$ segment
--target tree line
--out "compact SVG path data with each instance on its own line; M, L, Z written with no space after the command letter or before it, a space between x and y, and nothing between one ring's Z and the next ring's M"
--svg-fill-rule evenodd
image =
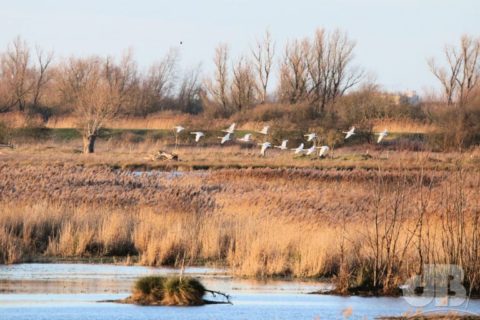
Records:
M368 80L365 71L354 63L355 42L343 31L318 29L311 37L290 40L280 49L268 31L250 47L248 51L236 59L231 59L229 45L222 43L215 48L213 60L214 68L211 74L203 75L199 67L184 71L180 70L178 50L173 49L146 69L139 68L131 50L127 50L118 58L107 56L72 57L64 59L55 59L54 53L38 47L31 48L20 36L13 40L0 55L0 112L18 111L30 115L39 115L45 120L54 115L76 115L85 140L85 152L92 152L98 131L107 120L120 115L143 116L168 109L194 114L204 113L210 117L228 117L235 114L250 115L260 106L271 105L260 109L272 113L287 109L289 118L296 118L295 112L303 112L303 120L315 121L319 124L338 124L339 118L343 125L369 125L371 118L387 116L393 111L404 116L450 124L453 115L456 130L448 124L449 134L444 138L464 146L476 137L471 128L478 112L480 65L480 40L470 36L462 36L459 46L447 46L444 51L446 63L440 64L431 58L427 63L441 85L443 96L430 104L426 103L415 111L400 109L382 95L378 85Z
M102 92L102 85L108 85L111 93L121 98L122 112L144 116L150 113L170 109L199 114L205 108L216 108L218 112L227 115L269 102L281 102L293 104L307 101L315 106L318 113L324 111L326 105L360 82L364 72L351 66L355 44L346 33L339 30L330 33L320 28L311 39L294 40L286 44L282 56L278 51L269 31L253 45L248 53L235 60L231 59L228 45L222 43L215 49L213 74L202 78L199 67L186 72L180 72L178 66L178 51L173 49L145 71L140 71L131 51L126 51L120 59L99 56L83 57L73 57L54 62L54 53L45 51L39 47L32 50L26 42L17 36L0 56L0 111L38 112L47 117L55 110L59 112L74 112L80 99L78 89L98 83L98 91ZM271 79L274 72L278 74L279 81L276 89L272 88ZM95 94L96 98L103 99L102 94ZM77 100L71 98L77 94Z

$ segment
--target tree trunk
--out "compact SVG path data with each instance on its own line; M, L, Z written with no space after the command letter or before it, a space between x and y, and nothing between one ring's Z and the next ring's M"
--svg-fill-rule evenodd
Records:
M85 154L94 153L94 149L96 137L96 135L90 135L83 138L83 144L84 146L83 151Z

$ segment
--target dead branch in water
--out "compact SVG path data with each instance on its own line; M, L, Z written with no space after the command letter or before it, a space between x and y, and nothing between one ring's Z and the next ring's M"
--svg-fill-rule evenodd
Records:
M216 295L220 295L224 297L227 301L226 303L233 305L233 304L230 299L231 299L231 296L225 293L220 292L218 291L210 290L206 289L205 292L207 292L213 295L213 297L216 297ZM218 302L214 302L212 303L216 303ZM210 304L210 301L209 302Z

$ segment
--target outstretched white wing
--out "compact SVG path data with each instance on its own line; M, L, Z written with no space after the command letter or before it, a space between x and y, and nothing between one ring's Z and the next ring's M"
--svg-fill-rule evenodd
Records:
M343 132L346 134L345 139L347 139L351 137L351 136L355 134L355 127L353 127L347 132Z
M185 129L185 128L179 125L177 126L174 127L174 128L176 131L176 133L179 133Z
M316 133L308 133L310 134L306 134L303 136L307 137L307 141L311 141L317 137Z
M314 153L316 148L317 147L314 146L310 147L308 150L307 148L306 155L310 155Z
M265 135L266 135L268 134L269 126L264 126L262 130L258 132Z
M226 135L222 137L217 137L221 139L221 144L224 144L225 142L230 140L230 135L232 134L228 133Z
M230 133L230 134L234 133L235 129L236 123L234 123L230 125L226 130L222 130L223 132Z
M305 144L301 143L300 146L294 149L291 149L295 151L295 152L293 153L298 154L304 151L304 145Z
M204 136L204 133L202 132L191 132L191 134L195 135L195 140L197 143L200 139L200 138Z

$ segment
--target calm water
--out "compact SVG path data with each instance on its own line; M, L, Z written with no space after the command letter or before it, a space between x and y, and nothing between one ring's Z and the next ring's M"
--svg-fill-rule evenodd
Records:
M88 320L125 319L134 320L233 319L342 319L351 314L350 319L371 319L383 315L398 315L416 310L400 298L378 298L344 297L321 295L310 295L306 293L328 287L327 285L311 282L285 281L270 281L266 282L234 279L226 275L223 269L189 268L185 272L200 279L209 289L223 291L232 295L233 305L210 305L199 307L145 307L97 302L102 300L119 299L128 296L132 283L137 277L148 274L173 274L179 272L173 269L104 265L66 264L23 264L11 266L0 266L0 320L62 320L75 319ZM469 301L468 312L480 312L480 301Z

